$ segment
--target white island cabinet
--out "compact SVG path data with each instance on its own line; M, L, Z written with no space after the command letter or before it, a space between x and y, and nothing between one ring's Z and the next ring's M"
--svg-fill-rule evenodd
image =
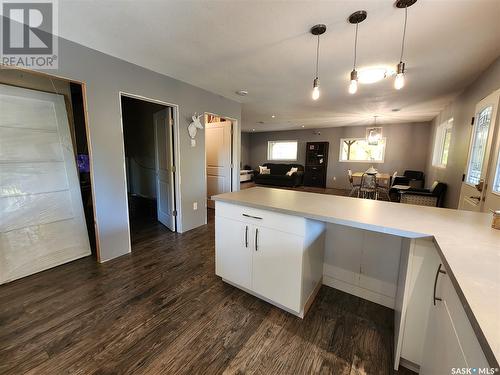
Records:
M216 272L223 280L249 292L300 317L304 316L322 282L325 223L300 217L220 202L216 202Z

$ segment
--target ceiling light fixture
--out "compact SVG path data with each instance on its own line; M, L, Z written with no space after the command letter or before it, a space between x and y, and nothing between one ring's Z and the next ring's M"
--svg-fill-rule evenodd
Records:
M320 39L320 35L322 35L326 30L326 25L322 24L318 24L314 26L310 29L311 34L318 36L317 37L316 62L316 73L315 78L313 81L312 99L317 100L320 96L318 71L319 69L319 61Z
M405 84L405 63L403 62L403 58L405 42L406 31L407 25L408 7L409 7L416 3L417 0L398 0L395 5L396 7L402 9L403 7L405 11L404 26L402 39L401 50L400 61L397 67L397 72L396 77L394 83L394 89L400 90Z
M239 90L235 92L236 94L240 96L244 96L248 95L248 91L246 90Z
M350 74L350 83L348 91L350 94L354 94L357 92L358 84L358 74L356 70L357 49L358 27L359 23L364 21L367 16L367 11L361 10L351 14L348 19L348 22L356 25L355 31L354 52L354 56L353 69Z
M274 119L276 116L273 114L271 117Z
M380 81L389 76L393 75L394 71L390 68L381 66L377 66L375 67L371 67L360 69L358 73L358 82L364 84L372 84Z

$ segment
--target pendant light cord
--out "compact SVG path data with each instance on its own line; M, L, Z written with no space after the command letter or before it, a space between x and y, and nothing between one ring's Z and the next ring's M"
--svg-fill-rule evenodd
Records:
M405 44L405 40L407 24L407 18L408 8L409 7L405 6L405 15L404 26L402 42L401 51L400 62L404 61L403 60L404 48Z
M357 54L357 43L358 31L358 27L359 23L358 22L356 23L355 36L354 51L354 55L353 70L357 69L356 68Z
M320 35L317 35L317 43L316 60L316 78L318 78L319 64L319 57L320 39Z

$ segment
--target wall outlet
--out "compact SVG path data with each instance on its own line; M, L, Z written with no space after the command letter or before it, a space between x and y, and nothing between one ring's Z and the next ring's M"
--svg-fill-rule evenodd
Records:
M195 147L196 145L196 140L195 139L191 139L191 147Z
M197 202L193 202L193 210L197 210L198 208L198 203Z

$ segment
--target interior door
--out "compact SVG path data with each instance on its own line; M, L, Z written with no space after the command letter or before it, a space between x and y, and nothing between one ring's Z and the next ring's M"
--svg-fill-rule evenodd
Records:
M231 133L232 125L231 121L217 122L207 123L205 127L206 145L206 163L207 185L207 206L214 209L214 202L210 199L211 196L232 191L231 178L232 160L231 156L232 146Z
M0 284L50 268L90 254L90 249L72 140L70 134L64 96L4 85L0 85Z
M488 169L490 163L493 138L495 131L497 112L500 90L498 90L479 102L476 107L475 112L474 122L464 180L462 184L459 206L460 209L474 211L483 211L489 170Z
M156 159L155 157L156 175L157 211L158 221L174 232L175 230L175 216L174 175L173 145L172 141L173 137L173 117L172 108L168 107L154 114L155 144L155 149Z

